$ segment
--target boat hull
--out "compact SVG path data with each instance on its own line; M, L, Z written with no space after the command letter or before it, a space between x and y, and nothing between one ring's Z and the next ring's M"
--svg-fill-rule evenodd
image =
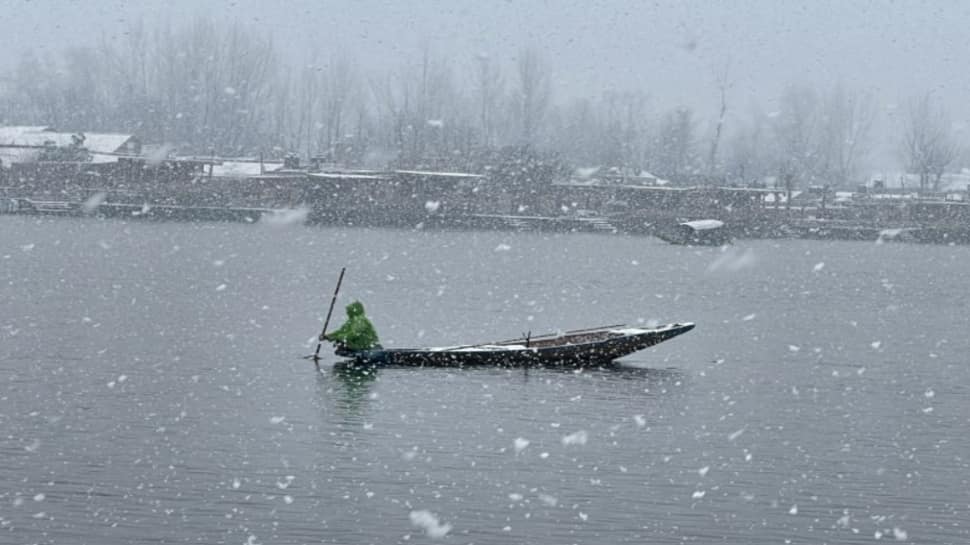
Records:
M679 223L675 225L664 225L656 227L653 234L662 240L672 244L696 246L722 246L731 242L731 235L721 220L698 220Z
M581 335L566 336L536 340L534 346L512 344L520 341L507 341L491 345L435 349L431 348L413 349L379 349L360 351L337 351L337 355L348 358L347 364L386 367L468 367L482 366L503 367L597 367L607 365L615 360L685 333L694 328L694 323L668 325L649 329L617 329L586 332ZM568 342L557 342L564 339Z

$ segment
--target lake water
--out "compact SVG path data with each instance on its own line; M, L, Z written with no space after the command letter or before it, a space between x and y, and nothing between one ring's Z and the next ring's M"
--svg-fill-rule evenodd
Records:
M970 247L807 241L740 241L729 249L675 247L653 239L615 236L434 232L0 217L0 543L476 543L870 543L875 542L970 543L970 389L967 279ZM694 321L696 330L628 358L624 369L591 371L386 369L371 377L335 372L329 355L318 370L301 356L312 352L341 266L348 267L334 322L353 298L362 299L386 346L459 344L607 324Z

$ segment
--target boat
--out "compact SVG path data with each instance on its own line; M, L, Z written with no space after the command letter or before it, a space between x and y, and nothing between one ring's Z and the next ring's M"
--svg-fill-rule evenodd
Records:
M344 364L384 367L460 367L485 366L508 367L597 367L611 364L614 360L688 332L696 326L692 323L676 323L648 328L639 328L615 325L536 336L529 336L510 340L472 345L431 348L379 348L356 351L338 348L335 354L348 359Z
M655 228L654 235L669 243L681 245L694 245L719 246L730 243L731 237L723 222L715 219L705 219L677 223L673 225Z
M921 233L919 228L890 228L888 229L881 229L878 234L877 242L915 242L919 240L917 236Z

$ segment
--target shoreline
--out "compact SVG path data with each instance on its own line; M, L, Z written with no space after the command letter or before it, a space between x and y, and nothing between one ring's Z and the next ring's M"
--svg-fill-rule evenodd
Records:
M363 211L339 216L329 215L303 207L292 208L173 205L105 202L90 207L85 202L40 200L23 197L7 197L0 200L0 215L104 218L144 221L265 223L412 229L572 233L585 233L626 236L650 236L663 238L648 220L649 216L589 216L585 217L470 213L465 214L443 213L410 214L396 217ZM724 226L732 239L798 239L925 243L934 244L970 244L970 227L960 225L902 224L881 226L868 222L853 222L812 218L791 218L773 217L768 222L728 223Z

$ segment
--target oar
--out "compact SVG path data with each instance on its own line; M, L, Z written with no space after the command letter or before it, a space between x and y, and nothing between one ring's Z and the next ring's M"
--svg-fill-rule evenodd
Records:
M312 358L317 366L320 359L319 354L324 336L327 330L335 303L342 281L346 269L345 267L341 269L337 284L325 320L322 331L319 337L315 352L312 356L307 356L306 359Z

